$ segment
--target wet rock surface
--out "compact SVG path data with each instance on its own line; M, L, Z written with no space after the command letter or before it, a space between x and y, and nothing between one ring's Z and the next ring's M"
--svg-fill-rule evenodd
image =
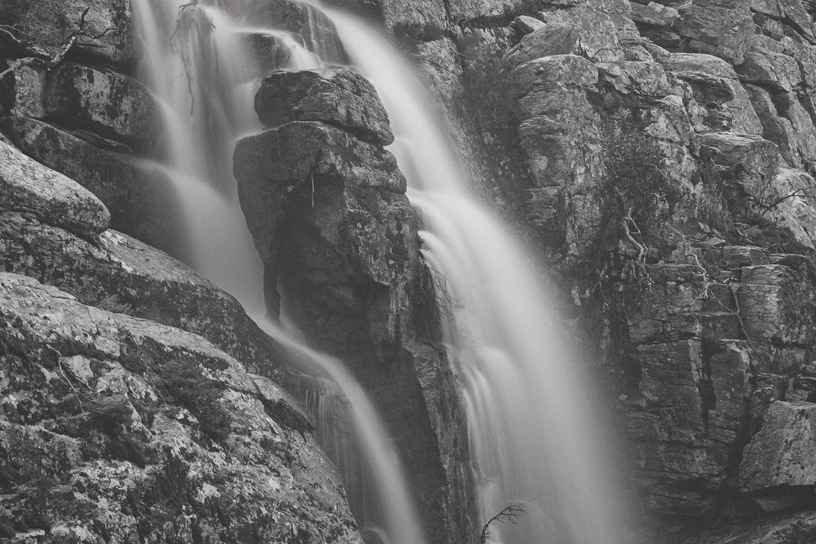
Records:
M247 4L245 12L241 13L251 25L264 25L269 27L290 32L300 37L304 42L309 50L317 54L325 61L331 63L344 63L347 59L342 43L337 36L334 24L321 10L309 4L299 2L292 0L275 0L260 2L250 0L243 3Z
M62 124L94 131L105 137L125 143L133 143L153 137L158 131L158 108L145 88L134 79L113 71L99 69L64 62L49 76L47 89L44 97L46 114L59 120Z
M20 150L44 165L72 179L97 196L111 212L111 227L131 235L156 247L167 249L166 233L171 232L174 226L173 211L176 199L167 180L156 167L147 161L140 160L118 148L111 142L103 141L112 148L103 148L66 131L36 119L21 117L0 118L0 128ZM79 133L87 138L87 133Z
M498 204L559 274L565 312L590 341L585 342L614 395L632 450L631 484L658 528L642 542L691 543L807 542L813 539L812 484L807 471L783 467L810 467L805 421L816 392L813 358L814 278L812 259L816 242L813 164L816 159L816 60L812 1L683 1L563 0L535 5L513 1L347 1L343 3L373 14L415 57L472 175L475 190ZM399 440L421 496L430 527L448 526L450 542L464 535L465 473L461 422L441 359L427 278L416 250L416 220L404 196L404 180L383 145L392 137L374 99L345 70L331 69L332 77L287 73L268 88L292 92L285 108L267 96L268 124L282 126L244 141L239 149L246 215L266 264L268 305L277 308L277 287L299 307L295 320L323 348L344 357L370 389ZM40 2L35 10L11 0L0 2L0 70L25 54L49 59L76 27L85 6L88 32L117 28L91 43L78 43L55 71L36 64L17 66L0 79L1 129L11 143L46 166L42 179L56 179L54 170L76 180L110 208L112 227L155 245L167 218L147 213L167 196L143 179L130 154L155 137L154 107L125 71L132 53L127 2ZM270 355L233 301L132 239L109 231L99 204L73 185L67 198L27 192L0 214L2 266L76 293L85 305L118 309L199 334L248 365ZM88 447L73 435L4 420L3 443L27 456L47 435L55 445L41 457L48 476L87 461L82 448L111 448L103 428ZM242 2L250 20L297 32L310 49L332 26L319 11L302 3ZM61 522L46 524L35 498L48 483L11 473L15 504L27 521L15 531L39 537L51 526L53 542L80 538L83 529L58 507ZM83 364L61 347L51 383L82 389ZM154 525L196 535L196 524L169 507ZM62 480L45 494L54 505L92 488ZM197 441L203 429L191 414L170 422ZM120 373L151 392L150 371L126 369ZM323 55L338 62L346 57L338 41L331 39ZM188 488L215 511L224 513L202 485ZM124 535L132 521L117 517L103 526ZM303 420L288 411L280 428L307 428ZM132 431L120 430L139 452L149 450ZM95 382L119 367L91 365ZM621 166L648 165L629 178L617 176ZM282 55L268 43L260 43L276 68ZM87 457L110 471L110 457ZM160 399L157 418L173 419ZM172 454L162 454L156 466L171 466ZM222 332L203 313L227 324ZM154 436L168 437L162 422Z
M284 366L287 355L254 324L236 300L181 263L109 225L161 247L174 224L172 195L160 169L139 157L160 134L156 106L144 88L126 73L131 55L129 2L107 1L78 6L75 2L0 2L0 222L0 408L0 539L23 542L323 542L362 543L336 469L312 438L313 423L281 385L300 385L302 377ZM121 16L125 24L88 43L78 38L64 59L56 57L86 6L84 30L90 32Z
M325 122L294 121L239 141L234 158L234 172L238 180L241 203L258 250L264 260L267 307L276 314L282 297L290 317L318 347L341 358L365 388L394 437L417 501L425 530L432 542L468 542L473 531L467 518L468 484L463 416L456 397L455 386L441 347L431 276L420 259L416 216L405 195L406 184L393 156L380 146L358 139L356 127L336 128L334 119ZM323 82L298 91L298 104L322 100ZM268 80L313 81L314 73L275 74ZM356 108L359 98L332 108ZM364 105L367 111L380 111L382 107L378 102ZM279 115L279 119L301 118L296 104L294 114ZM266 99L262 88L256 104ZM367 100L377 100L375 95L366 93Z

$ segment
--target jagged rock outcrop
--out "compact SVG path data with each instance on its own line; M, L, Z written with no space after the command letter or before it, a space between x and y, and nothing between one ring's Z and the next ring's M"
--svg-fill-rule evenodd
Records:
M344 129L362 140L380 146L390 145L394 139L387 116L374 88L365 78L345 68L326 67L321 69L286 73L264 79L255 99L255 108L262 123L266 126L278 126L291 121L318 121Z
M347 59L346 54L332 21L319 9L309 4L291 0L272 0L268 1L246 0L241 0L234 9L239 15L244 17L252 26L261 25L283 30L293 33L306 43L309 50L315 52L323 60L330 63L344 63Z
M743 487L750 492L781 486L805 486L812 487L816 482L816 436L814 432L812 420L816 406L811 403L790 403L778 401L772 404L766 414L762 430L754 436L743 452L743 458L740 468L740 476Z
M71 63L63 63L51 70L36 64L15 66L5 73L2 82L2 114L22 115L35 118L48 118L64 126L92 132L127 145L136 145L154 136L158 131L159 112L147 90L136 79L109 69L102 69Z
M48 75L44 99L45 114L64 125L92 131L104 137L127 144L132 144L154 137L158 129L158 110L147 90L134 79L116 72L68 63L63 63Z
M335 101L324 97L346 96L349 82L366 90L371 87L343 68L309 72L273 72L263 83L255 103L262 120L280 122L311 117L309 104L321 104L320 122L295 120L238 142L233 165L247 221L265 265L265 289L270 312L278 313L278 285L290 317L321 349L341 357L368 392L395 439L418 503L426 532L431 542L469 542L473 533L468 517L469 494L463 416L457 400L452 375L439 344L438 319L431 279L419 255L416 216L405 197L406 183L392 155L381 147L390 137L385 113L372 90L349 100ZM273 106L289 103L294 110L269 116L271 89L276 89L275 96L291 97ZM369 130L359 130L362 119Z
M632 446L632 482L648 511L687 528L645 542L793 542L813 539L813 500L800 490L810 477L780 478L775 432L785 418L792 451L806 451L808 433L785 417L816 399L813 349L816 207L812 169L816 156L816 5L800 0L636 0L567 0L534 4L519 1L345 0L344 4L374 14L417 59L479 191L508 213L560 274L566 309L597 347L590 359L600 361ZM246 214L265 262L268 306L276 310L279 283L298 324L327 351L343 356L374 394L397 436L420 495L436 499L423 505L427 521L435 510L451 517L446 529L462 538L465 495L461 422L441 359L429 280L416 250L416 220L404 196L404 181L383 146L392 137L370 88L351 71L333 69L280 75L264 84L258 113L267 125L283 125L244 141L238 151ZM110 210L112 227L156 245L170 221L155 205L167 197L131 157L154 135L155 109L141 87L123 73L132 52L127 1L88 1L87 33L117 28L89 44L78 42L67 62L47 71L42 62L14 66L21 57L51 58L77 26L83 7L73 2L40 2L41 11L20 9L24 2L0 2L0 70L13 66L0 80L1 131L25 153L92 190ZM79 220L58 206L33 207L26 188L0 217L1 249L11 270L75 292L86 305L131 305L130 313L202 335L237 358L273 357L232 300L135 241L107 230L105 217ZM294 2L243 0L239 10L253 23L273 22L300 35L311 49L332 27L318 9ZM701 520L758 515L758 510L809 509L803 515L748 522L701 534ZM284 54L268 35L246 35L276 68ZM227 332L172 308L190 304L228 324ZM321 53L335 62L346 58L335 38ZM56 304L85 307L46 289ZM129 378L149 388L144 371L130 370ZM435 518L427 523L438 539L446 522ZM268 98L288 92L285 105ZM39 287L26 284L32 298Z
M128 74L132 52L130 2L109 1L80 4L73 2L0 2L0 258L0 359L2 363L0 434L0 538L29 542L91 542L306 541L362 543L336 470L311 437L313 425L294 399L277 384L300 385L300 376L282 366L286 354L258 329L235 299L179 262L125 234L107 229L110 225L159 245L171 230L173 202L165 180L159 180L157 167L138 157L158 137L158 109L145 88ZM72 43L70 36L81 29L85 34Z
M128 314L185 330L202 336L256 371L280 378L285 378L278 367L280 357L235 299L217 288L189 268L161 252L116 231L107 230L92 240L86 240L58 227L44 223L24 213L5 211L0 213L0 257L5 271L28 276L70 292L85 304L92 306L123 308Z
M176 225L172 190L163 173L153 165L135 157L133 152L144 152L158 133L160 118L159 109L143 85L111 66L126 67L133 54L132 19L129 2L97 1L86 4L87 35L79 36L68 50L64 52L84 10L80 3L40 2L35 9L26 8L27 3L10 0L4 4L3 15L13 27L0 26L0 35L7 36L0 41L0 104L1 130L21 150L38 161L73 179L96 194L110 210L114 227L158 247L173 249L167 235ZM113 23L110 31L101 36L93 29ZM67 55L75 62L61 62L60 54ZM108 66L98 65L102 59L116 63ZM75 11L76 23L68 16ZM17 36L14 29L24 31Z

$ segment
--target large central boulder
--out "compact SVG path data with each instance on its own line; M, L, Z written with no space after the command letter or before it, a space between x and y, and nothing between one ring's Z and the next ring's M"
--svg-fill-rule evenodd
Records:
M468 491L463 413L457 403L452 376L442 350L431 278L419 254L418 220L405 195L406 183L393 155L381 147L391 139L387 117L370 84L349 69L335 68L311 71L273 73L264 80L255 104L261 121L278 127L238 141L233 164L242 206L265 267L265 290L269 312L279 314L281 297L290 317L319 348L342 358L372 398L394 437L410 478L427 534L436 542L468 542L473 534L467 520Z

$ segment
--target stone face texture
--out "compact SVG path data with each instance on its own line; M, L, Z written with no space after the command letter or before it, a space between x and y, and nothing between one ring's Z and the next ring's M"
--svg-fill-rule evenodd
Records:
M554 55L566 55L576 53L580 40L578 29L569 24L551 24L546 25L527 35L510 51L504 62L509 69L513 68L532 60Z
M158 110L148 92L139 82L127 76L111 71L103 71L80 65L66 63L61 65L50 75L45 96L45 111L65 125L95 131L102 136L125 143L148 139L158 132Z
M742 485L749 492L783 485L798 486L813 486L816 482L816 420L816 405L809 403L792 403L777 401L772 404L766 413L763 428L752 439L745 449L740 467L740 477Z
M384 188L395 194L405 191L405 179L398 170L393 155L377 147L358 140L345 131L315 122L295 122L241 141L237 148L234 164L244 211L257 248L266 265L266 293L276 293L278 251L277 246L281 239L277 233L286 198L294 192L302 193L311 199L312 176L330 175L336 172L341 176L354 180L355 185L372 188Z
M599 359L607 363L636 464L631 476L649 512L695 520L756 500L796 506L804 500L792 490L743 487L739 462L757 442L768 442L762 422L770 407L786 403L796 407L816 395L816 369L812 368L813 273L802 253L814 247L816 210L810 174L816 147L816 60L812 19L816 4L794 0L666 0L659 2L559 0L534 4L517 2L345 1L374 15L417 57L425 81L465 156L477 191L509 210L528 239L540 244L581 307L568 309L598 331ZM397 405L396 382L412 391L405 413L385 416L401 436L423 436L402 451L419 468L432 448L453 452L456 420L442 405L454 396L450 389L419 391L414 383L438 383L439 354L408 308L416 279L415 220L403 196L404 182L390 154L377 147L389 137L368 115L353 107L349 115L333 112L325 118L281 117L281 127L241 143L245 211L267 268L268 303L276 308L279 279L287 296L302 303L298 322L327 349L345 355L378 393L379 405ZM152 208L125 150L88 133L134 147L144 140L143 116L128 106L108 116L93 104L106 104L121 75L67 64L51 75L33 66L19 68L0 82L0 110L4 116L36 118L4 125L14 143L46 165L80 181L111 209L113 225L144 240L161 219L147 218L134 207ZM614 268L634 257L625 247L593 245L608 226L601 222L599 185L603 180L604 124L621 129L613 134L644 133L659 144L666 177L692 194L646 254L647 290ZM99 285L79 266L65 280L39 268L47 260L89 259L127 287L113 292L127 298L130 286L111 264L117 245L95 248L58 227L15 210L1 215L20 234L3 241L18 270L77 292L92 306L113 287ZM279 0L244 3L249 16L301 34L308 48L331 26L312 7ZM738 527L729 535L698 535L687 543L812 541L813 519L795 516L782 523ZM453 481L456 463L414 476L424 496L434 495L427 482ZM159 305L152 318L208 336L208 325L178 317ZM137 275L154 301L168 279L150 270ZM171 301L200 289L194 282L176 282ZM806 451L806 432L791 434L791 451ZM431 422L433 433L404 424L408 417ZM70 103L54 105L54 86L69 91ZM207 336L235 356L246 347ZM42 246L28 265L22 257L25 244ZM332 41L324 54L342 61L342 48ZM0 5L0 18L17 16L8 0ZM68 441L53 458L73 459ZM119 62L107 44L96 57ZM270 67L280 60L270 44L257 45L269 49ZM134 298L132 312L150 309ZM475 157L501 155L492 165ZM520 26L518 15L540 22ZM581 261L589 255L613 265ZM378 361L377 374L361 361ZM496 150L522 150L507 158ZM124 82L124 95L139 95ZM35 432L12 434L39 439ZM83 47L82 59L95 48Z
M82 305L71 295L27 277L0 272L0 319L7 325L0 330L0 357L3 369L0 467L4 473L2 506L5 523L24 523L31 530L43 530L42 542L101 541L121 542L173 540L186 543L201 539L248 541L255 537L284 542L294 531L304 538L328 542L361 543L334 469L305 432L310 425L271 383L249 375L239 363L198 336L151 322ZM33 494L25 486L34 480L41 482Z
M19 211L32 213L44 220L80 235L88 236L100 233L107 228L110 221L110 214L103 204L93 195L72 180L38 163L7 144L0 142L0 209L7 211Z
M745 491L737 475L740 456L773 402L803 402L813 391L806 354L813 344L813 267L786 255L813 248L813 214L816 210L806 166L813 163L813 39L810 6L800 2L685 1L635 2L623 16L661 47L632 36L620 22L606 38L596 12L597 41L586 40L581 27L569 24L586 10L603 11L602 7L581 2L542 8L534 15L545 24L533 31L520 30L504 58L511 82L510 99L530 174L527 205L530 222L557 256L553 258L581 303L602 295L605 312L601 349L611 360L634 458L633 478L649 511L676 516L711 516ZM646 258L647 288L637 287L618 270L610 281L608 267L636 256L617 246L612 262L598 255L597 236L605 232L597 186L603 182L604 125L651 135L662 150L666 176L687 187L691 195L682 213L661 237L670 246ZM749 497L766 510L802 503L795 491L755 495ZM606 263L606 268L593 262L601 283L581 284L569 262L587 263L583 252ZM715 222L724 218L759 225L740 240L724 235L730 227ZM609 280L606 294L581 296L581 288L594 293ZM612 52L597 53L602 40Z
M263 2L259 2L252 0L242 0L234 4L238 14L244 16L249 25L274 28L290 32L302 37L307 49L316 53L325 61L331 63L345 63L347 59L343 46L337 35L334 23L320 10L308 4L290 0L274 0Z
M695 0L689 9L685 11L682 19L678 24L680 35L690 39L689 47L692 51L713 54L737 65L741 64L748 49L753 29L753 22L748 3L740 0Z
M564 200L566 209L573 208L576 212L572 217L575 221L559 227L563 229L570 252L579 253L586 245L586 240L593 234L598 222L598 211L586 189L599 174L598 163L585 158L594 154L597 162L600 149L599 116L589 102L587 94L598 82L598 70L592 63L577 55L556 55L541 58L520 65L511 72L512 87L517 96L515 109L517 117L522 120L518 130L535 186L530 191L534 198Z
M26 116L34 118L43 118L46 114L44 103L44 96L46 84L46 74L45 69L34 65L30 66L22 65L7 74L0 82L0 111L4 115L8 114Z
M80 38L64 61L48 71L36 62L10 70L0 81L0 295L0 359L3 377L0 387L0 469L1 473L0 535L17 529L19 540L45 542L116 542L284 541L362 543L337 472L309 434L314 425L276 381L291 387L302 378L281 365L286 356L248 317L238 302L184 265L125 234L107 229L110 224L157 246L172 228L173 193L147 162L135 156L159 136L158 109L145 89L123 72L133 70L130 2L20 2L0 1L0 72L19 56L53 57L87 6L85 31L97 33L121 18L126 23L89 44ZM32 42L14 43L18 29Z
M814 304L816 297L811 282L801 273L783 265L768 264L743 268L741 272L741 284L737 294L741 305L744 309L742 317L748 334L753 338L760 338L786 344L812 344L814 331L810 324L815 317Z
M303 71L280 71L272 73L264 79L256 96L255 108L261 122L268 126L278 126L290 121L319 121L345 129L362 139L378 145L389 145L393 140L387 114L381 104L374 88L367 80L349 69L328 67L320 69Z
M692 93L684 99L696 103L699 114L694 116L690 110L695 132L708 132L733 131L739 133L761 135L763 131L763 126L750 100L749 95L741 84L733 67L725 61L711 55L691 53L672 53L659 60L670 75L688 84Z

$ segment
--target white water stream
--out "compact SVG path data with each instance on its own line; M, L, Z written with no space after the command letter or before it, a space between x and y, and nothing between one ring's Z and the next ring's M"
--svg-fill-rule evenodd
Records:
M509 544L608 544L620 542L623 513L620 488L616 478L616 459L593 404L585 373L571 348L540 279L531 266L531 257L498 218L472 196L439 117L429 104L433 103L405 57L381 33L352 16L323 7L335 24L351 61L374 84L388 112L396 141L391 149L408 179L410 202L421 209L426 229L422 234L427 262L447 279L446 286L455 308L446 334L450 358L465 387L471 453L483 523L509 505L520 505L524 512L512 523L490 525L489 542Z
M163 110L165 133L158 146L162 152L157 166L172 183L182 202L184 253L178 256L235 297L266 332L294 354L320 366L338 384L350 406L357 443L364 478L373 495L357 502L371 505L363 512L354 512L364 531L387 544L423 544L425 540L407 487L400 461L384 428L365 393L338 360L315 351L294 339L298 336L265 319L263 288L263 265L255 249L238 200L236 183L232 174L232 156L237 138L262 129L254 113L253 99L260 82L259 66L245 44L249 35L272 37L289 51L289 67L300 69L317 67L322 61L286 32L243 24L240 19L219 9L217 5L230 3L213 1L214 5L193 6L184 0L136 0L133 7L144 52L144 80ZM336 48L314 46L331 57L339 55ZM323 24L312 31L317 40L326 33Z

